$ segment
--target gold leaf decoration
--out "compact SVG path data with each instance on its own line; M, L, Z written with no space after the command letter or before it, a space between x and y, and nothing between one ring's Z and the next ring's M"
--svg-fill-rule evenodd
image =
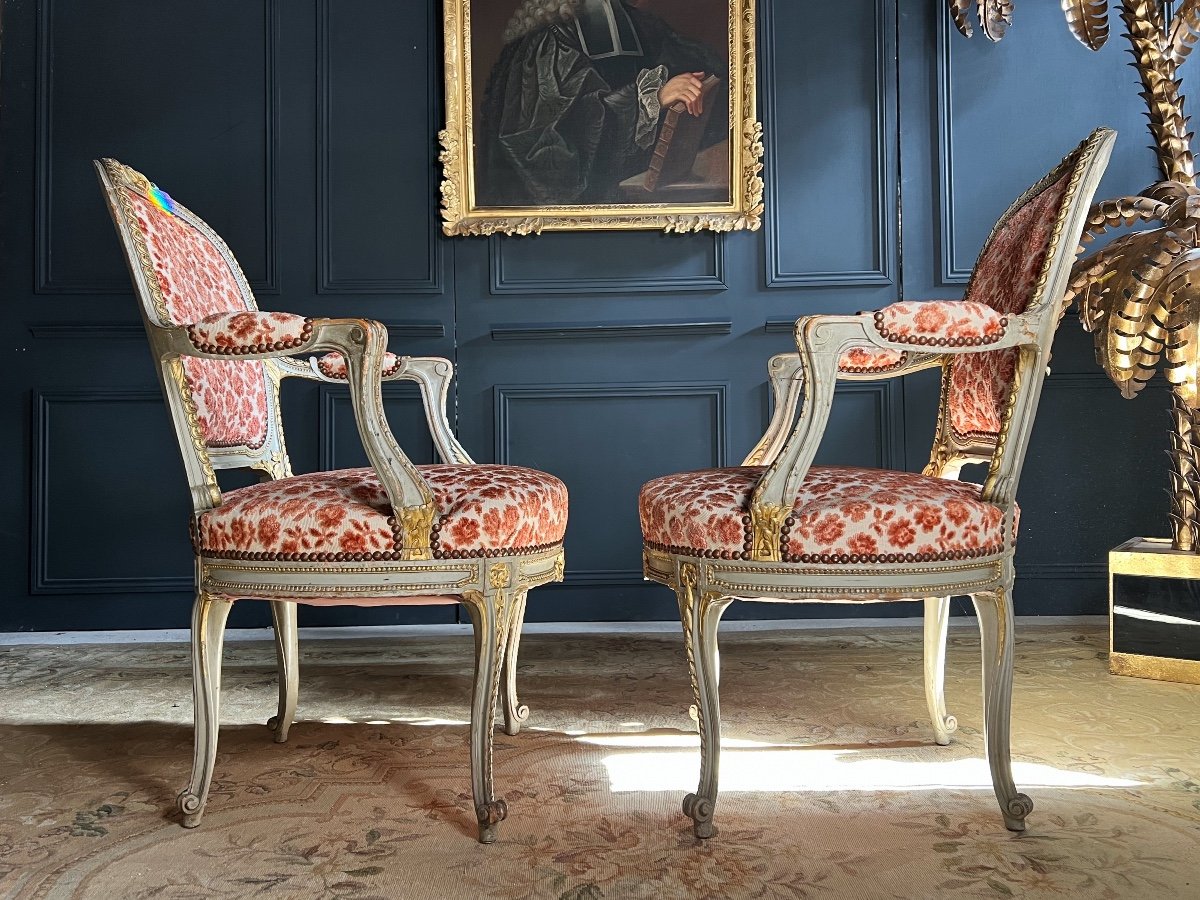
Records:
M1108 10L1108 0L1059 0L1070 30L1081 43L1093 50L1099 50L1105 43L1109 35Z

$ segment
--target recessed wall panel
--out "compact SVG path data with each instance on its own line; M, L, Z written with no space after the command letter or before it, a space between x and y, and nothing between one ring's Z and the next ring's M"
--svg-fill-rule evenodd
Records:
M275 61L277 0L222 0L186 5L117 0L43 0L37 22L35 229L35 286L41 293L127 293L131 289L90 161L111 156L138 169L211 224L230 245L256 290L268 293L276 288L274 219Z
M319 235L319 280L321 293L440 293L442 289L435 182L439 176L435 119L440 105L434 96L441 87L432 80L435 21L427 4L387 0L319 1L318 93Z
M725 407L726 386L722 383L688 384L500 386L496 388L496 460L548 471L566 482L570 496L570 514L567 537L568 584L640 583L642 542L638 514L638 491L647 480L666 474L723 465L726 458Z

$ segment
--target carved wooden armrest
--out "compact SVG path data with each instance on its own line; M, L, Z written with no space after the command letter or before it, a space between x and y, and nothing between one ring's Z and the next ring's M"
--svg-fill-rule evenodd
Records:
M242 360L265 360L282 374L295 374L284 362L287 356L320 351L338 351L346 362L348 383L359 434L370 462L378 476L394 512L393 526L400 535L405 559L431 559L431 530L437 511L428 485L397 443L386 421L382 402L381 381L388 337L385 325L366 319L305 319L287 314L248 312L254 323L274 321L279 327L271 333L273 339L243 344L219 344L204 338L217 335L218 319L231 321L242 314L238 313L177 327L153 326L150 337L163 364L175 355L227 361L233 356Z
M795 330L799 363L783 362L777 367L788 375L775 381L784 392L784 403L796 404L801 388L805 396L804 408L780 447L782 433L791 422L777 408L778 422L774 421L752 454L760 453L760 463L768 465L752 495L750 511L753 533L753 559L778 560L780 530L817 451L828 420L842 359L853 348L880 348L910 353L912 346L929 347L937 352L916 354L910 365L896 370L890 376L935 365L947 356L1037 344L1036 321L1022 316L976 315L974 310L961 311L980 325L979 342L973 333L962 332L959 339L930 345L929 335L911 330L908 334L887 330L891 326L899 326L905 313L895 307L919 304L894 304L881 319L880 312L848 316L811 316L798 319ZM933 301L939 304L962 301Z
M421 392L424 412L431 436L443 461L449 464L473 464L473 460L454 435L447 417L448 396L454 373L453 363L441 357L417 357L399 356L387 351L384 355L381 381L416 381ZM347 383L347 368L345 358L341 353L333 352L320 357L311 357L307 360L281 359L272 362L283 376L299 377L331 383Z
M800 353L782 353L769 359L768 368L774 401L772 418L762 436L742 462L744 466L769 465L775 460L795 419L804 383L804 369ZM942 365L943 354L896 350L867 345L853 347L843 352L838 362L837 376L839 380L866 381L892 378Z

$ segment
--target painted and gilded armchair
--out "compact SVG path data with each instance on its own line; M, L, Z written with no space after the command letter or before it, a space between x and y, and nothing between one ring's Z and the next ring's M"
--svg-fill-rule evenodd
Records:
M1100 128L1013 205L994 227L977 261L964 301L900 302L872 314L806 316L795 323L798 354L779 355L770 361L776 410L767 431L741 467L668 475L645 484L640 497L645 576L677 591L701 741L700 787L682 803L698 837L712 837L720 752L717 629L723 613L735 599L772 602L862 602L923 600L926 696L937 743L946 745L957 721L947 715L942 688L950 596L971 595L981 630L986 754L1006 827L1022 831L1033 804L1013 783L1009 744L1013 656L1014 551L1018 517L1015 495L1075 252L1089 204L1110 156L1116 133ZM811 466L831 410L836 381L887 378L934 367L942 369L940 412L931 459L923 474L860 468ZM957 480L962 465L981 462L990 466L983 486Z
M386 351L387 333L382 323L361 319L317 319L260 310L229 248L205 223L135 171L109 158L95 164L139 296L142 315L182 454L194 508L191 530L196 562L196 594L191 629L195 711L195 749L190 784L177 798L185 826L196 826L204 811L216 757L223 630L233 602L254 598L270 602L275 628L279 677L278 714L269 721L277 742L285 741L296 711L298 685L297 604L354 605L462 603L473 621L476 653L471 719L471 776L480 841L492 842L508 807L493 794L492 751L493 722L502 681L506 730L514 734L526 713L515 693L515 658L527 591L562 577L568 493L560 480L539 471L513 466L475 464L453 435L444 414L453 366L445 359L398 357ZM285 376L347 384L370 467L296 475L291 472L279 414L279 384ZM383 415L381 380L414 380L420 389L429 428L443 464L414 466L396 442ZM261 483L222 493L215 471L246 467L262 472Z

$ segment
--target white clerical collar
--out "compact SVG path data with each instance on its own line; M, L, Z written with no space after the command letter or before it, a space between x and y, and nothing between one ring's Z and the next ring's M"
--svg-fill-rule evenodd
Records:
M585 54L594 60L625 56L635 56L640 57L644 55L640 40L624 5L620 0L584 0L576 18L576 26L579 39Z

